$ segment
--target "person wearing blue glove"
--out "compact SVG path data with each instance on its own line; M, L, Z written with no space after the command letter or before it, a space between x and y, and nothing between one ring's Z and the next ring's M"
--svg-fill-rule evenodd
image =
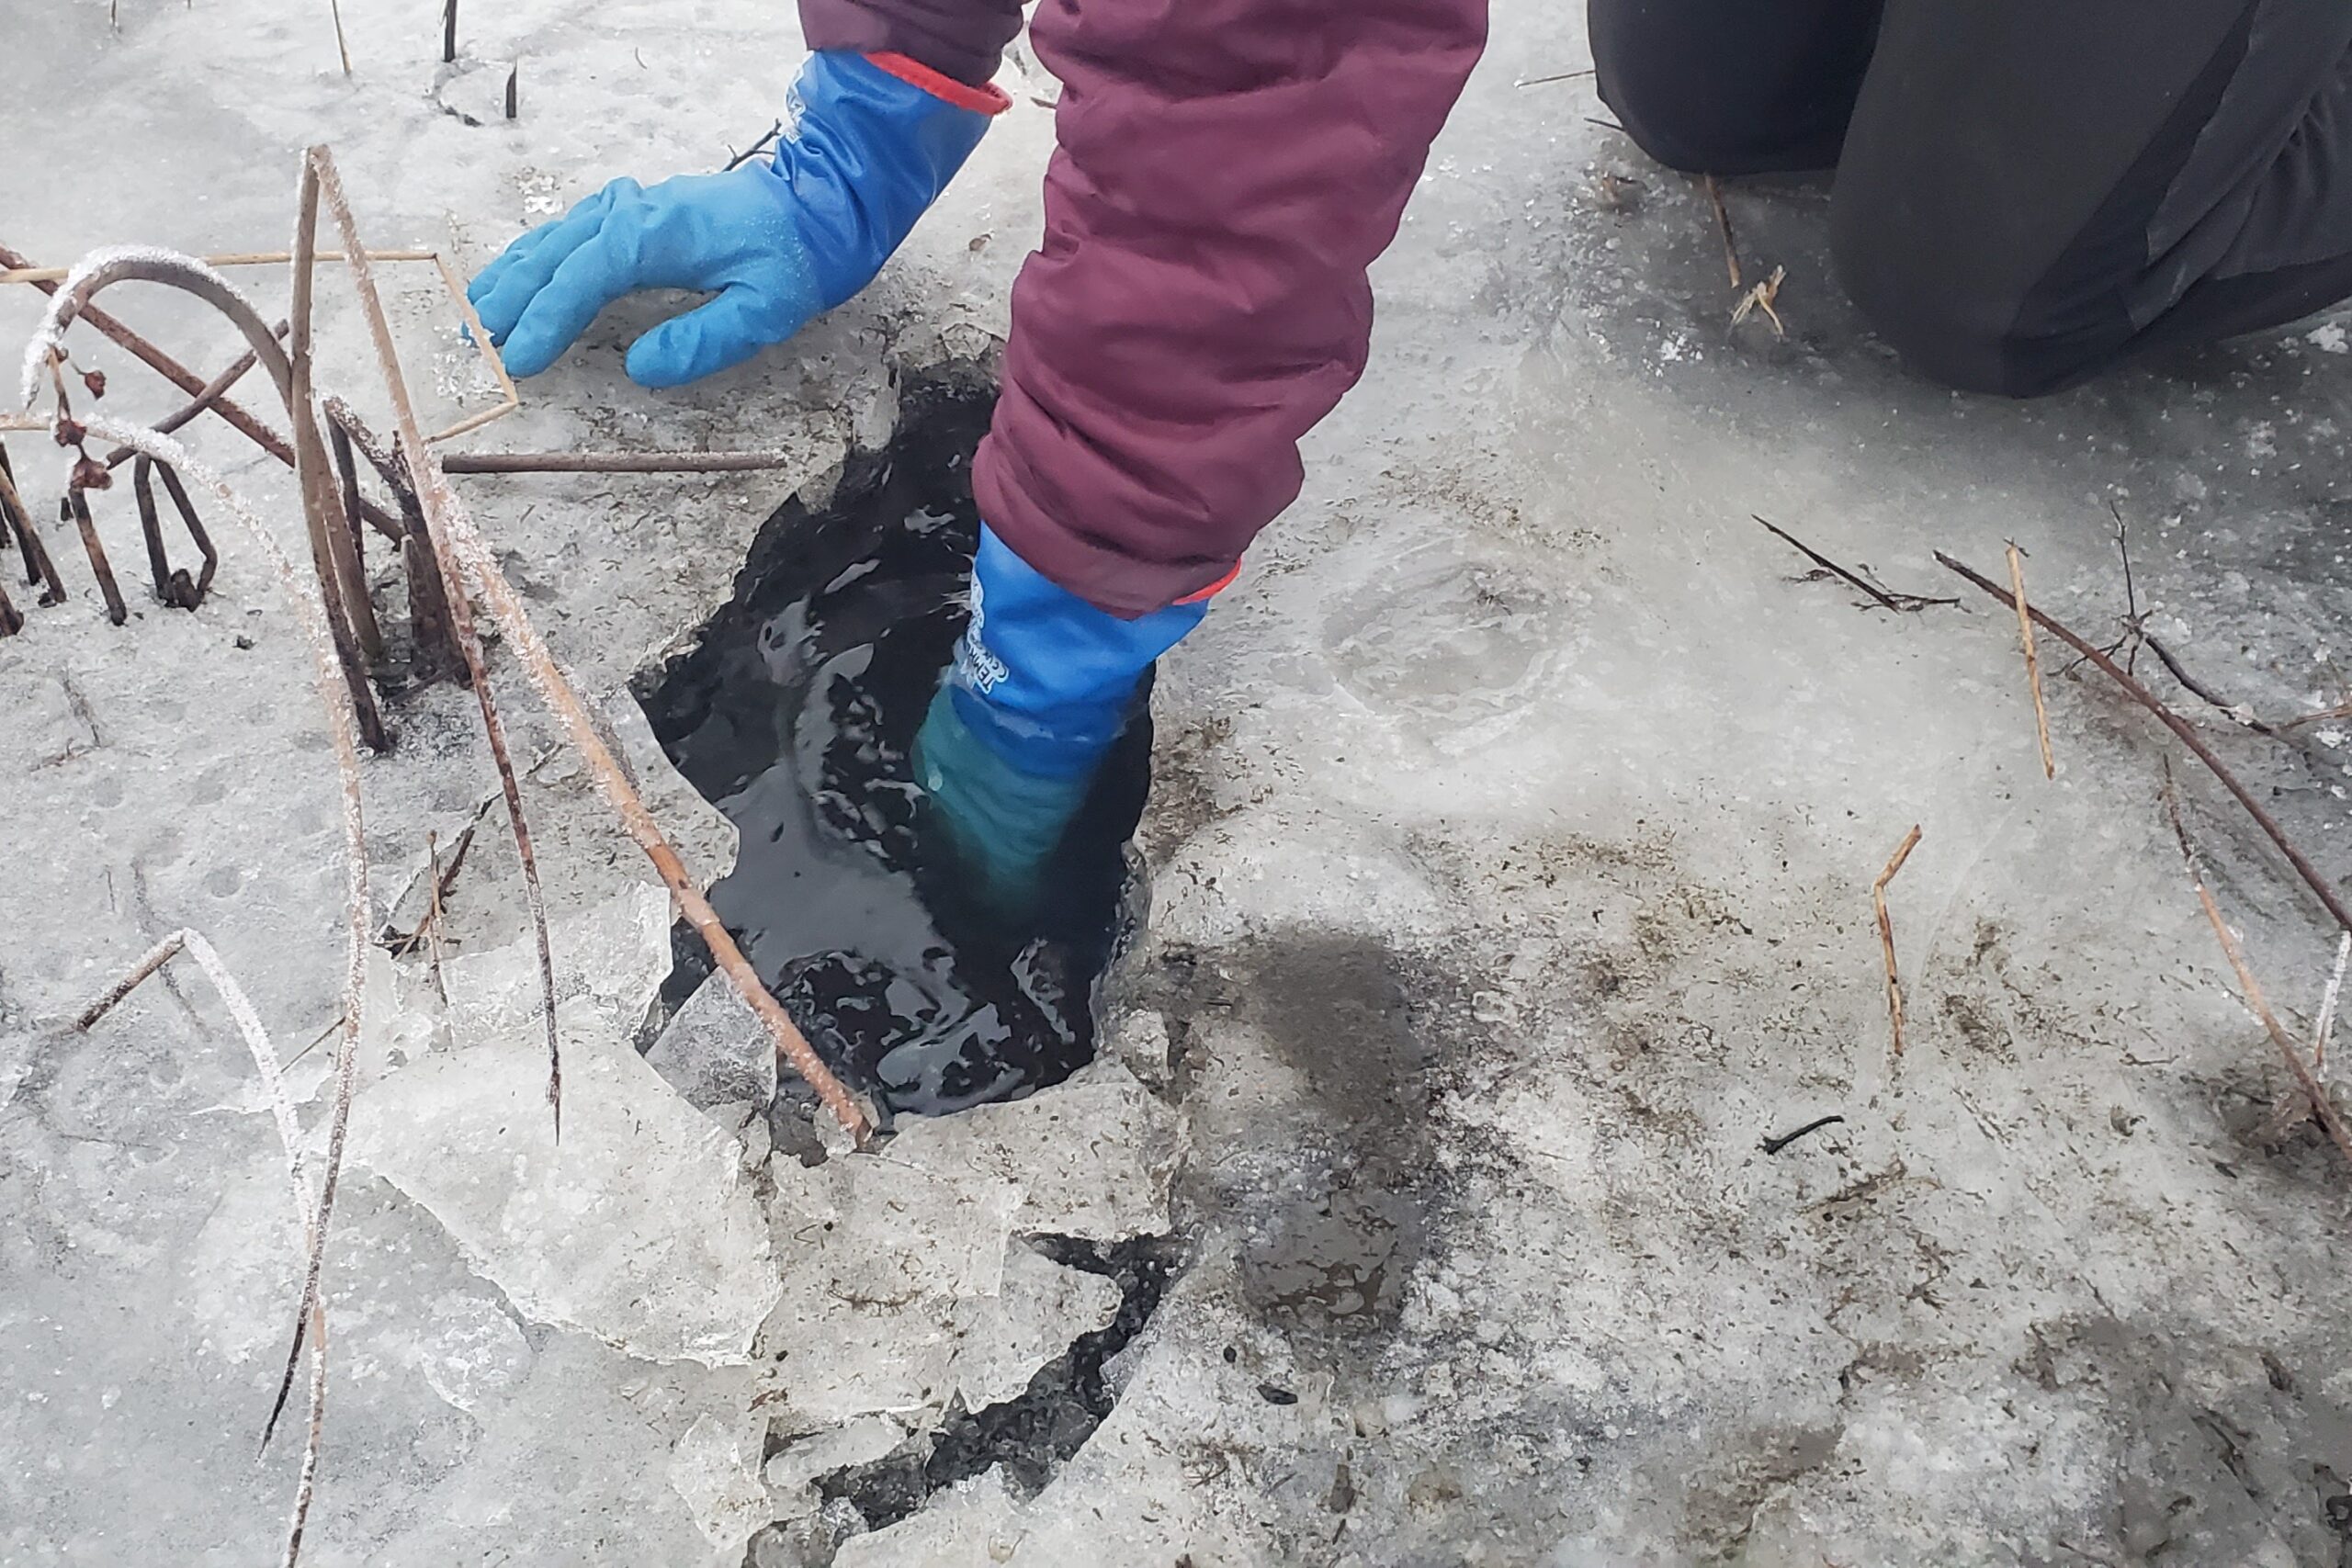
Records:
M810 55L790 96L791 125L770 161L748 163L720 174L675 176L648 187L621 177L559 219L522 235L470 283L467 294L513 375L535 376L555 363L607 304L633 291L660 288L707 291L717 298L648 332L629 347L625 365L631 378L650 389L676 386L729 367L794 335L813 317L847 301L869 283L977 146L991 118L1009 105L1001 89L967 87L897 56L825 51Z
M930 799L937 825L962 867L977 880L978 902L990 912L1017 922L1036 907L1041 874L1086 797L1099 765L1125 726L1146 671L1204 618L1205 593L1131 620L1114 616L1059 587L1032 568L984 525L974 563L970 592L971 616L947 675L917 733L913 756L914 780Z
M1000 401L970 473L985 530L972 580L974 624L921 729L916 764L932 821L999 915L1024 913L1157 657L1201 621L1204 594L1230 579L1249 541L1300 493L1300 441L1361 374L1370 348L1372 262L1392 239L1433 138L1483 43L1485 0L1358 0L1302 14L1257 0L1170 7L1161 0L1048 0L1031 25L1037 58L1064 84L1045 188L1045 236L1014 285ZM628 349L627 372L646 387L676 386L742 362L863 289L955 175L1008 98L989 84L1023 17L1023 0L799 0L804 36L814 48L794 91L791 128L770 162L645 186L623 179L510 245L469 288L484 327L517 376L546 371L611 301L640 288L686 288L716 297L645 333Z

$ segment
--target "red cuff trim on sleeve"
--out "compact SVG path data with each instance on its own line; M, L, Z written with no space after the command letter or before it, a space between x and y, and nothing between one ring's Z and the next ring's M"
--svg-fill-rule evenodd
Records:
M1238 579L1241 566L1238 563L1223 577L1207 587L1176 601L1176 604L1188 605L1205 603L1229 586Z
M921 89L956 107L993 117L1011 107L1010 96L992 84L976 87L942 73L902 53L878 52L866 55L866 61L887 73Z

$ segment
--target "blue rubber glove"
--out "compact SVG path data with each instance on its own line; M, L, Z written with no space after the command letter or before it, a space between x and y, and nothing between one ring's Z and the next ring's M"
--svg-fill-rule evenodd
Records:
M1100 762L1125 726L1141 679L1155 660L1200 623L1207 609L1204 599L1123 621L1043 578L984 526L971 578L972 617L951 668L915 739L913 772L960 862L979 881L982 899L989 908L1013 918L1035 907L1041 873L1085 798Z
M514 375L536 375L555 362L607 304L634 290L660 288L707 290L718 298L645 333L631 345L625 364L631 378L647 387L671 387L718 372L794 335L811 317L845 302L868 284L978 144L1003 95L932 77L900 59L825 51L809 57L791 95L793 127L780 140L772 163L750 163L721 174L675 176L650 187L618 178L559 219L522 235L472 281L467 293Z

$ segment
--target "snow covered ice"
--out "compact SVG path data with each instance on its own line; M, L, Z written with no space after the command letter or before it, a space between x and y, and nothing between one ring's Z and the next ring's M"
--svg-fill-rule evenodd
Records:
M1367 381L1310 444L1310 488L1159 681L1148 923L1105 983L1102 1060L1025 1101L899 1128L870 1156L768 1140L772 1061L741 1002L707 987L662 1030L669 904L493 649L548 884L568 1063L564 1140L552 1143L528 930L470 695L436 687L398 711L401 747L365 767L379 904L475 825L451 908L446 1009L421 953L374 959L350 1165L326 1265L334 1378L307 1560L321 1564L1333 1564L2332 1562L2346 1492L2346 1172L2313 1136L2262 1132L2285 1077L2234 997L2156 805L2160 735L2088 675L2048 682L2058 780L2042 780L2014 639L1998 609L1867 610L1748 520L1758 513L1906 592L1944 593L1934 547L1988 569L2018 539L2038 600L2106 635L2127 608L2110 504L2126 519L2146 624L2228 702L2274 720L2341 697L2317 650L2346 646L2344 322L2335 315L2024 405L1954 398L1903 376L1835 292L1813 186L1733 190L1743 248L1790 274L1776 304L1791 335L1733 327L1708 204L1594 124L1588 85L1512 84L1589 59L1576 8L1510 4L1379 281L1381 329ZM300 640L260 561L226 530L214 598L109 627L79 557L58 551L71 590L0 654L0 1563L266 1562L277 1554L296 1451L252 1458L289 1336L300 1260L273 1133L227 1019L202 983L167 970L86 1037L61 1026L162 933L189 926L215 942L290 1058L336 1018L341 818ZM441 250L464 270L613 175L710 168L768 127L798 46L789 6L520 5L460 17L469 59L521 64L519 119L445 113L435 17L347 6L348 81L323 8L0 1L18 91L0 104L0 238L49 264L116 242L219 254L283 245L298 149L332 142L372 243ZM616 307L481 446L780 449L788 469L686 479L458 478L484 535L701 876L729 864L733 832L663 762L627 691L726 601L760 522L889 433L906 384L1002 336L1009 284L1037 233L1049 95L1012 66L1013 108L876 287L780 354L679 393L628 385L617 351L664 307ZM2218 790L2180 767L2191 825L2272 1000L2308 1029L2335 942ZM2333 877L2352 841L2339 747L2277 745L2204 711L2211 738ZM412 381L449 419L481 405L437 278L387 276ZM1892 896L1913 1018L1906 1056L1891 1061L1869 883L1912 822L1926 835ZM1012 1396L1099 1386L1108 1410L1067 1455L976 1418ZM184 433L302 551L288 480L215 420ZM333 269L321 272L320 375L372 413L366 335ZM121 314L208 373L237 352L217 322L127 288ZM1156 1305L1080 1259L1164 1235L1174 1270ZM95 340L113 415L153 421L178 396ZM291 1070L308 1136L323 1136L326 1044ZM7 443L28 491L62 483L59 451L40 434ZM108 494L97 520L132 592L136 513ZM29 337L43 301L0 291L0 329ZM1592 199L1597 170L1645 182L1625 210ZM275 312L284 277L246 268L233 281ZM1759 1144L1833 1111L1846 1119L1769 1156Z

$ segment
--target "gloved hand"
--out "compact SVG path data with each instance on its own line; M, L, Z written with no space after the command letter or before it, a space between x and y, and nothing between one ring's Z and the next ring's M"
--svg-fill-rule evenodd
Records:
M934 818L965 871L977 881L978 901L999 915L1016 919L1035 907L1042 871L1085 798L1099 763L1124 728L1145 671L1204 617L1205 598L1124 621L1058 587L1026 564L985 526L972 572L970 622L952 666L916 737L913 762L916 782L929 796Z
M1001 90L969 88L899 57L825 51L809 57L791 95L792 123L769 163L751 162L723 174L676 176L650 187L618 178L564 216L520 236L469 285L468 295L514 375L544 371L611 301L639 288L666 288L712 291L718 297L639 336L626 355L628 376L648 388L674 386L722 370L792 336L813 316L847 301L870 281L978 144L990 117L1007 105Z

